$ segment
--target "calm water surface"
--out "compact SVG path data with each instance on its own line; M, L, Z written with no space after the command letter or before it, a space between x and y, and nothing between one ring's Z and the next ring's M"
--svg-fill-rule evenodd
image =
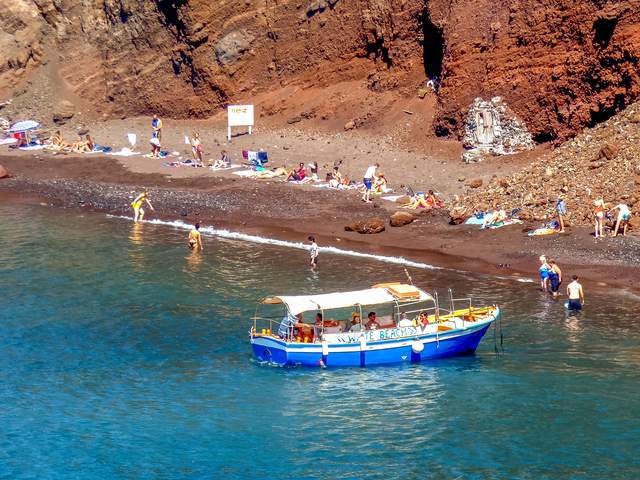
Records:
M606 296L587 291L588 308L580 317L567 317L562 306L537 292L535 285L453 272L411 269L414 281L445 296L447 286L480 302L499 302L504 309L505 353L496 356L491 330L474 356L414 365L330 370L268 367L254 362L246 336L257 299L268 294L366 287L381 280L405 279L402 266L324 254L317 274L307 269L305 251L207 237L205 255L193 255L185 249L185 232L161 225L140 225L95 214L0 202L0 478L12 479L363 478L369 479L640 478L640 341L636 317L639 301L630 296Z

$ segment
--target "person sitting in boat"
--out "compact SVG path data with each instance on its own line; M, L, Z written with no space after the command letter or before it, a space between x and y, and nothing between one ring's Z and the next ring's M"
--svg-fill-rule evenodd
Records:
M421 312L418 317L415 318L414 323L415 326L425 326L429 323L428 318L428 314L425 312Z
M380 328L380 324L378 322L376 318L376 313L371 311L368 315L368 320L366 324L366 329L369 330L373 330L378 329Z
M408 319L407 314L403 312L401 315L400 321L398 323L398 327L406 327L413 326L413 322L412 321Z
M361 321L360 314L356 312L353 312L351 316L351 326L349 330L349 332L359 332L363 330L363 327Z

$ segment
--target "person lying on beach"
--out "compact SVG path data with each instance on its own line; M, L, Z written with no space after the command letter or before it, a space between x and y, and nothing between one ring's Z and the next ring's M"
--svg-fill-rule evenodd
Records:
M482 229L487 228L498 223L503 222L508 218L505 210L501 209L498 204L495 211L485 214L482 226L481 227Z
M52 137L45 142L45 148L49 150L58 151L70 151L73 145L65 142L62 135L59 129Z
M289 176L290 172L286 168L282 167L278 167L271 170L265 170L255 171L251 178L264 179L268 179L277 177L282 176Z
M304 163L300 162L298 169L294 170L288 174L286 181L301 181L305 179L307 175L307 172Z
M407 205L404 205L403 208L415 209L422 208L430 209L431 207L427 201L424 192L418 192L414 197L413 201Z
M227 153L225 149L221 153L221 158L215 161L213 165L211 166L215 169L219 169L228 168L231 166L231 162L230 158Z
M203 251L203 246L200 231L199 233L200 223L196 223L194 227L190 232L188 238L188 245L191 250L196 250Z

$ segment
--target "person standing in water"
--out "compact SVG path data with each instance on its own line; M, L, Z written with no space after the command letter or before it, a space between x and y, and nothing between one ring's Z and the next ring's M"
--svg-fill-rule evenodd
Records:
M155 114L154 113L151 124L152 128L152 138L157 138L160 142L162 138L162 120L158 118L159 117Z
M131 205L134 211L134 222L137 222L138 220L142 221L145 213L142 207L145 202L147 203L151 210L155 210L154 209L148 198L148 192L145 190L134 199Z
M539 272L541 284L541 289L544 293L549 291L549 272L551 268L548 263L545 255L540 255L539 260L541 265L539 268Z
M585 301L584 296L582 285L578 281L578 276L573 274L572 281L567 287L567 294L569 298L567 307L571 311L581 311Z
M199 233L200 224L198 221L190 232L188 238L188 242L190 250L196 250L203 251L203 246L200 231Z
M549 260L550 269L548 274L549 278L549 283L550 291L554 298L557 298L559 294L559 288L562 281L562 274L561 270L558 266L554 260Z
M316 242L316 240L314 236L309 236L308 239L311 243L310 250L310 263L311 267L316 267L317 265L317 259L319 252L319 248Z

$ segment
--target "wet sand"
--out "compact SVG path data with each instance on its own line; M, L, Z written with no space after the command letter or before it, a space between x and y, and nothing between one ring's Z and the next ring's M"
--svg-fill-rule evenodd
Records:
M585 288L613 286L638 291L637 280L640 270L640 242L637 236L595 240L587 228L569 228L567 234L530 238L523 231L523 224L483 232L478 226L450 226L445 211L424 213L412 224L402 227L390 227L388 221L390 215L399 209L394 203L378 199L372 204L363 204L357 191L341 192L322 190L309 186L294 186L277 180L257 181L208 171L196 176L174 178L158 173L134 172L113 157L93 155L84 157L19 155L0 157L0 162L10 170L12 178L0 180L0 191L10 192L58 207L79 207L119 215L131 215L130 203L135 193L146 187L156 210L146 218L179 219L190 222L198 221L221 228L286 240L305 241L308 235L314 234L322 244L369 253L403 257L441 267L519 278L537 279L537 257L543 253L557 260L567 278L574 274L581 275ZM373 236L344 231L345 225L354 221L378 217L386 223L386 230Z

